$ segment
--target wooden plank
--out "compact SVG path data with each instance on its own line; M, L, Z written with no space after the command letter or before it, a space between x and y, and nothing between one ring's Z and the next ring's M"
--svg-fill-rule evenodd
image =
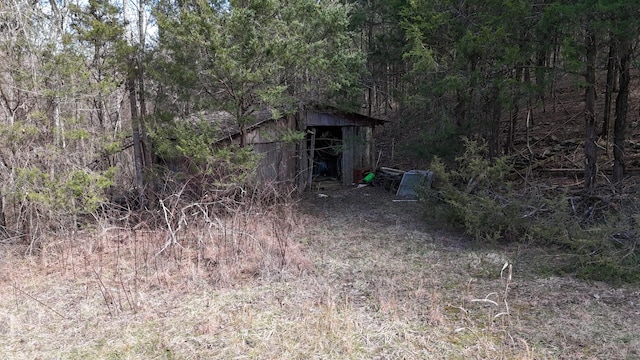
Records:
M354 182L353 173L354 169L353 146L353 142L348 140L354 136L354 127L342 127L342 181L345 186L349 186Z
M353 153L353 166L354 170L362 168L366 166L363 160L363 149L364 147L362 133L363 127L353 127L354 136L348 140L350 141Z
M379 169L383 172L393 175L402 175L406 172L405 171L398 169L391 168L387 167L382 167Z
M295 162L295 166L293 171L295 175L294 178L296 182L297 190L300 192L304 191L308 185L307 184L308 158L307 149L307 140L306 136L296 143L294 151L296 156L294 160Z
M308 162L307 177L308 181L309 189L312 190L313 174L315 152L316 130L312 128L311 132L310 149L308 153Z
M573 168L539 168L534 171L535 172L546 172L557 173L561 172L570 173L584 173L585 169ZM629 168L624 170L627 173L636 172L640 172L640 168ZM609 174L612 173L612 169L600 169L597 171L601 173L605 173Z
M360 116L352 114L328 113L323 112L307 111L307 126L335 126L339 127L348 126L373 126L380 121L378 120L365 117L361 115Z
M284 144L284 154L282 174L280 176L279 180L289 182L290 184L294 184L294 180L296 177L296 163L298 156L296 156L296 144Z
M257 167L257 180L260 182L272 182L277 181L278 175L278 166L280 153L277 147L277 143L270 143L268 144L252 144L253 151L261 156L261 158Z
M363 148L363 166L374 168L375 166L375 152L373 136L373 127L362 127L363 133L363 137L364 141Z

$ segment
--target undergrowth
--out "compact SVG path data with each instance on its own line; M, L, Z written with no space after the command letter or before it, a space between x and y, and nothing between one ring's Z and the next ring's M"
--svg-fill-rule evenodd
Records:
M422 190L421 197L429 217L437 221L443 221L451 226L462 229L475 240L489 243L508 242L520 242L556 248L563 255L559 255L561 265L555 265L555 271L571 273L586 279L607 281L616 283L640 281L640 254L638 250L638 234L634 227L640 215L633 199L615 194L596 195L564 188L535 184L527 184L523 187L508 180L515 172L510 158L506 156L489 160L486 144L464 138L465 151L457 160L457 169L448 169L439 158L434 157L431 167L437 177L433 188Z

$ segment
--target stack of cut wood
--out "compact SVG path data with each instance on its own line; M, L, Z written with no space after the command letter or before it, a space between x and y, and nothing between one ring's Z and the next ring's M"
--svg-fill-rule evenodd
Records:
M374 182L375 185L384 186L385 189L389 191L396 192L401 181L405 171L397 169L386 167L380 167L376 172L376 176Z

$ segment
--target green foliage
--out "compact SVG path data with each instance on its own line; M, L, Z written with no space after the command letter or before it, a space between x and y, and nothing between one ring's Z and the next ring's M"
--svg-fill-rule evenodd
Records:
M563 231L553 238L549 238L548 241L560 246L565 254L565 262L558 266L559 270L573 274L584 279L610 282L615 284L640 281L640 252L638 248L640 236L637 230L636 219L639 215L635 206L625 206L623 211L607 210L599 222L588 225L582 225L578 216L572 215L569 206L565 206L564 214L553 220L553 227ZM535 229L535 234L547 234L550 229L540 222Z
M17 123L12 124L14 125L0 124L0 138L2 142L8 145L12 144L16 144L27 143L34 140L40 133L39 129L33 125Z
M183 121L176 121L164 119L160 119L149 131L149 135L154 144L154 149L157 155L167 159L171 158L184 157L192 159L197 163L206 163L212 155L212 143L219 137L218 132L210 122L200 119L196 120L194 123Z
M122 150L122 145L121 141L109 141L103 144L103 150L104 154L108 156L116 154Z
M73 130L65 131L64 135L67 139L74 140L85 140L90 138L90 133L85 129L75 129Z
M121 14L122 10L108 0L89 0L85 6L71 5L70 9L74 16L72 26L77 38L82 42L89 44L93 51L92 57L94 65L100 70L111 68L123 67L124 60L129 50L125 37L125 23L122 19Z
M259 159L258 155L251 149L247 147L242 147L235 145L216 148L213 155L214 162L211 164L219 181L226 184L244 184L254 178Z
M323 102L336 94L352 96L362 67L363 56L349 48L347 7L334 2L317 4L311 0L281 0L273 1L251 0L247 1L230 1L224 10L216 3L197 2L188 6L164 3L157 13L163 56L159 57L150 70L160 83L182 95L181 100L196 108L214 107L228 111L234 115L241 127L252 112L267 105L278 108L294 108L300 102L316 101ZM203 99L202 92L210 96Z
M303 131L298 131L293 129L287 128L280 132L278 140L283 142L287 144L295 144L305 139L306 133Z
M20 191L12 195L20 199L24 199L42 211L42 214L48 214L51 220L63 220L70 214L85 214L93 212L106 200L104 192L112 185L116 169L112 168L103 173L96 173L81 169L74 169L63 172L55 172L47 173L36 167L16 169L16 187Z
M523 224L516 205L508 199L514 196L505 178L511 170L509 159L505 157L496 159L492 162L487 159L487 149L485 143L469 140L463 137L463 142L465 150L463 155L457 159L459 167L457 170L447 171L443 163L436 156L430 165L436 176L438 187L438 191L426 190L424 194L429 207L433 206L437 209L438 215L443 217L450 225L462 227L466 233L479 240L494 242L499 240L510 239L518 236L522 230Z
M549 45L545 33L549 29L539 27L543 7L537 7L528 0L478 0L466 1L444 0L440 1L408 1L401 13L401 25L406 33L406 45L403 56L412 64L405 78L408 88L404 100L406 106L416 112L427 124L426 128L430 134L443 132L429 130L440 127L442 122L451 121L459 129L455 131L458 135L477 133L490 140L494 152L498 143L496 127L500 127L500 114L495 113L505 108L496 105L518 105L528 99L530 103L536 93L531 77L522 75L525 69L531 69L532 59L546 58ZM544 66L540 66L534 84L544 86Z
M405 144L408 150L419 157L426 159L437 157L446 163L452 163L455 159L455 157L459 155L463 149L463 145L460 140L461 136L464 136L464 130L457 127L452 122L445 118L443 118L438 126L421 133L418 141Z
M577 208L594 209L594 204L589 203L589 198L569 197L564 191L535 189L514 191L507 179L512 170L508 156L488 161L486 143L462 139L466 151L457 159L458 167L454 170L447 170L443 162L436 157L431 166L436 178L433 189L423 189L421 195L428 217L439 222L444 221L454 227L462 229L475 240L484 242L517 241L559 247L565 255L563 264L557 266L556 270L570 272L587 279L614 281L637 281L640 277L640 254L637 249L638 243L638 234L634 227L639 214L610 210L605 212L597 222L587 222L582 216L586 212Z
M191 175L199 175L211 177L212 185L216 183L230 183L243 184L253 176L259 160L257 155L250 148L215 143L219 136L219 132L211 122L204 120L197 120L193 122L179 121L161 119L150 129L149 134L154 144L154 149L157 155L166 161L184 164L176 171L183 172L182 176Z

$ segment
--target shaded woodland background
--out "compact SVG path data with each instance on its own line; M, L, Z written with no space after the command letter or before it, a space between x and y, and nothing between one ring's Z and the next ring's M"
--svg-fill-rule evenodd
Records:
M629 178L640 165L636 155L639 112L637 82L640 7L633 1L602 1L446 0L437 1L377 0L358 1L264 0L224 1L186 0L47 0L12 0L0 4L0 198L0 227L4 241L28 244L31 249L51 233L67 233L109 218L130 227L146 221L149 226L168 223L169 199L179 198L185 203L206 200L222 212L242 202L246 195L265 190L250 180L256 159L246 147L216 148L210 141L218 131L215 124L186 125L180 120L202 110L226 110L236 118L239 131L245 131L255 112L267 106L285 115L310 104L325 104L390 120L378 139L384 164L404 168L429 167L434 156L444 162L443 172L476 169L464 161L482 161L486 169L505 163L494 180L498 190L481 192L493 200L502 198L502 208L515 202L496 196L511 182L523 195L542 185L565 196L558 206L570 206L567 215L583 229L616 218L616 223L598 241L613 242L617 256L632 259L627 268L637 269L637 234L631 231L639 218L631 198L636 190ZM482 172L474 175L457 173L448 194L438 200L450 205L469 198L451 200L456 191L471 194L471 181L492 176ZM158 159L168 154L185 157L192 172L172 173ZM526 203L513 213L541 213L552 205ZM271 184L258 198L272 200L280 195ZM506 230L491 238L523 237L523 232ZM468 217L448 214L449 218L468 225ZM523 231L541 239L558 235ZM477 213L504 210L477 206ZM291 134L290 142L303 141L299 134ZM496 161L508 155L509 162Z

